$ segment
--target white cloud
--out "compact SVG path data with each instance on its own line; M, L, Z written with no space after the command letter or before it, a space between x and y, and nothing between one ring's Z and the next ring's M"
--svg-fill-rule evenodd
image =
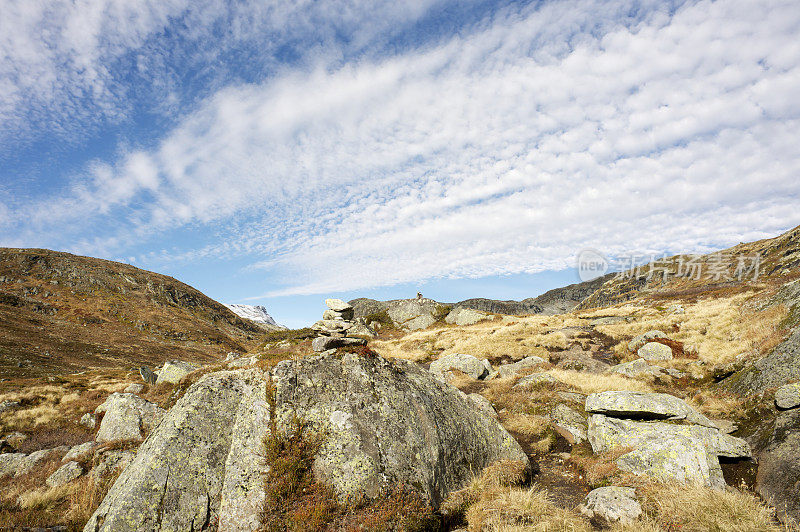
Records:
M385 59L287 73L271 82L223 88L185 119L152 150L132 152L113 165L97 163L67 198L34 206L49 219L85 217L93 222L106 213L120 215L133 227L117 228L83 241L82 247L109 249L176 227L212 228L223 233L202 250L174 249L183 259L247 254L264 257L261 266L287 287L271 295L347 290L438 277L465 277L559 269L570 265L582 247L596 247L613 254L634 250L705 250L750 238L763 237L800 222L796 206L799 194L800 72L800 14L793 2L772 2L768 8L748 0L703 1L684 5L671 17L653 2L647 15L627 26L617 21L628 5L585 1L510 11L475 31L432 47Z

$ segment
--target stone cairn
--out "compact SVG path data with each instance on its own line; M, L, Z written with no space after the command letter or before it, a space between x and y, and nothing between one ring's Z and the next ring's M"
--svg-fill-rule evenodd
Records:
M364 324L354 319L354 310L352 306L340 299L326 299L327 308L323 314L323 319L316 322L311 328L319 335L312 342L312 347L315 351L320 352L349 345L366 345L366 339L354 337L356 333L360 336L370 336L375 335Z

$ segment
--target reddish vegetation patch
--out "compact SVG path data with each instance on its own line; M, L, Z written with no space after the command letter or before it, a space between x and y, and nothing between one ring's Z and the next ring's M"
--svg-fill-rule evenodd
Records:
M672 354L674 358L680 358L697 359L699 354L695 351L686 350L683 343L679 341L666 338L656 338L650 341L666 345L672 349Z

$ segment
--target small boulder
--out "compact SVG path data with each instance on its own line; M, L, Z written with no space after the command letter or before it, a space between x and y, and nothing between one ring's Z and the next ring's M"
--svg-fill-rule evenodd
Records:
M62 486L81 476L84 472L83 467L78 463L74 461L70 461L63 465L46 479L46 483L49 487L54 488Z
M83 461L88 455L92 454L97 446L96 442L87 442L72 447L62 459L62 462L75 461Z
M642 508L636 497L634 488L627 487L607 486L592 490L587 496L584 502L579 508L580 513L587 517L595 526L604 527L609 527L619 524L623 526L629 525L642 515Z
M157 380L157 375L153 371L146 367L140 367L139 370L140 375L145 383L151 385L155 385Z
M672 350L669 346L656 342L649 342L637 350L637 355L641 358L648 361L658 361L673 360L673 355Z
M490 317L486 314L473 309L462 307L457 307L449 312L444 321L449 324L454 324L460 326L472 325L489 318Z
M488 379L512 377L517 375L517 373L526 368L532 368L547 363L543 358L536 356L530 356L510 364L505 364L497 367L495 372L490 375Z
M90 429L95 429L97 421L97 416L92 413L85 413L81 418L79 422L82 425Z
M200 369L201 365L179 360L166 361L162 368L158 373L156 384L166 383L177 384L182 378L196 370Z
M95 441L99 443L123 440L141 440L143 436L159 423L165 411L157 405L132 394L118 393L113 394L94 411L98 414L104 413Z
M594 413L620 417L637 417L641 419L658 419L681 420L707 427L717 427L712 421L695 410L682 400L669 394L622 391L607 391L589 395L586 400L585 409L587 413Z
M22 453L5 453L0 455L0 479L14 475L18 468L26 457L26 454Z
M628 343L628 347L629 351L634 352L638 351L639 348L643 346L647 343L657 338L669 338L666 334L661 331L657 330L652 330L640 335L639 335L634 338Z
M482 379L487 376L492 370L490 363L484 359L479 359L471 355L456 353L444 356L432 362L430 366L430 372L441 377L448 371L453 370L458 370L468 375L474 379Z
M530 386L545 384L554 384L558 382L558 380L549 374L542 372L527 375L521 378L514 384L513 388L524 388Z
M575 445L587 440L587 421L583 416L574 410L563 404L557 404L553 409L551 415L552 421L556 429L571 445Z
M777 407L781 409L792 409L800 406L800 383L795 383L782 386L775 392L775 402Z
M334 298L330 298L325 300L326 305L330 310L338 312L351 311L353 310L353 306L346 302L340 299Z
M132 463L136 453L130 450L110 450L98 453L96 460L96 464L90 473L92 477L99 480L119 470L123 471Z
M133 383L129 385L124 389L125 394L126 393L138 394L141 393L144 389L144 385L140 383Z
M621 374L633 378L645 376L655 376L663 374L664 370L659 367L649 365L646 360L640 358L630 362L619 364L609 368L609 371Z

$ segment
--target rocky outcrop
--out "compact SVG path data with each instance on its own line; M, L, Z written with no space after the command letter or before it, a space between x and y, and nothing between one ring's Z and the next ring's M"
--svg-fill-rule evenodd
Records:
M684 420L688 422L706 427L717 427L712 421L692 408L682 400L669 394L657 393L647 393L624 391L608 391L589 395L586 400L585 408L588 413L603 414L608 416L644 419L653 419Z
M795 383L782 386L775 392L775 402L777 407L781 409L792 409L800 406L800 383Z
M759 455L759 463L756 481L756 490L771 506L775 507L778 513L784 521L800 525L800 455L798 451L800 447L800 410L795 409L779 413L773 431L769 437L765 447Z
M160 384L164 383L177 384L182 378L202 367L198 364L179 360L171 360L164 363L163 367L157 372L157 378L155 384Z
M251 531L259 529L265 496L263 475L269 466L264 459L264 441L274 426L279 432L291 430L297 419L323 438L313 464L316 476L331 486L343 501L375 496L398 483L417 491L436 506L451 492L461 488L478 472L497 459L528 460L518 443L489 415L484 413L462 392L436 379L427 371L408 361L390 362L378 356L342 355L330 354L282 362L268 376L257 368L208 374L192 385L149 436L87 524L85 531L134 531L198 530L217 527L222 531Z
M782 342L769 354L723 380L721 384L724 389L742 395L752 395L761 393L769 388L778 387L794 381L800 380L800 327L796 327L786 340Z
M94 441L101 442L107 442L125 440L140 440L159 423L165 412L157 405L129 393L117 393L113 394L102 404L96 408L95 413L104 415Z
M452 324L459 326L465 326L474 324L487 319L491 317L486 314L475 310L463 307L455 307L445 318L445 323Z
M637 355L641 358L647 361L664 361L673 359L672 349L668 346L657 342L648 342L637 350Z
M454 370L458 370L468 375L474 379L483 379L491 373L492 369L491 365L486 359L479 359L471 355L456 353L441 357L430 364L430 372L440 377L444 377L447 372Z
M592 490L587 496L584 503L579 507L579 511L588 518L595 526L604 527L611 527L618 524L624 526L629 525L642 514L642 508L636 497L634 488L627 487L607 486Z
M63 465L46 479L47 486L54 488L62 486L80 477L84 472L83 467L78 463L74 461L69 461Z

